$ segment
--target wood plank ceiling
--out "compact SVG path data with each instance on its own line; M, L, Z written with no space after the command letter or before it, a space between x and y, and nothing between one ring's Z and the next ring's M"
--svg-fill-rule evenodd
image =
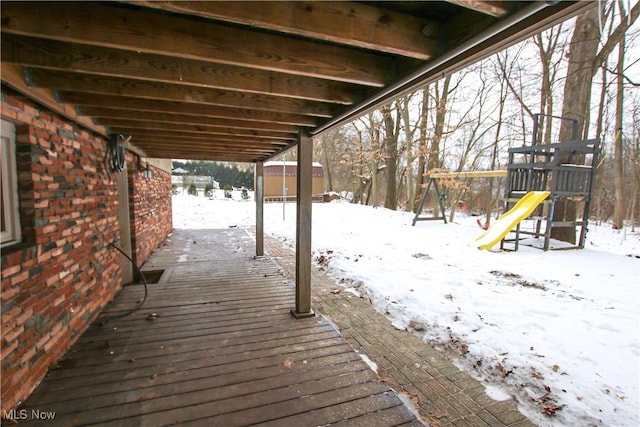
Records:
M300 2L185 2L146 1L114 2L2 2L1 52L3 84L26 95L89 128L102 134L117 133L132 137L132 143L148 157L221 160L248 162L263 161L296 144L298 132L316 133L349 120L409 90L466 65L591 7L591 2L564 2L452 0L419 2Z

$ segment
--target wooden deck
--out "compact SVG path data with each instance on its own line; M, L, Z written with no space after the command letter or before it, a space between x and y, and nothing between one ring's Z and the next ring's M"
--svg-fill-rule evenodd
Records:
M20 421L21 425L35 423L35 413L55 412L55 419L46 425L175 425L238 426L244 425L305 426L339 425L371 426L422 425L388 386L384 384L324 317L295 320L289 312L294 302L294 288L275 262L267 258L253 260L254 242L244 229L221 230L178 230L154 254L143 270L165 270L159 282L148 286L149 295L142 309L129 316L92 326L22 406L29 419ZM135 306L143 295L143 285L126 286L102 316L102 320ZM148 320L150 313L155 313L158 319Z

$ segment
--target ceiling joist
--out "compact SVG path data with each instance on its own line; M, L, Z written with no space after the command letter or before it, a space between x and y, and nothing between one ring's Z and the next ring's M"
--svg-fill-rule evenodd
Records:
M26 81L34 87L55 88L59 90L71 90L104 95L123 95L149 99L174 101L230 107L303 114L320 117L330 117L334 114L333 105L329 104L304 100L221 90L210 88L202 88L148 81L136 80L85 74L54 71L36 68L28 68L26 74Z
M326 80L312 79L307 77L195 60L177 59L165 56L33 38L8 34L3 39L1 54L3 62L21 64L26 66L56 70L151 81L189 86L237 91L349 105L359 101L362 96L359 88L351 84Z
M209 61L230 65L249 66L259 69L378 87L386 85L395 70L392 57L379 54L352 50L344 47L314 43L265 32L261 33L215 23L129 8L123 8L113 4L92 3L90 7L72 2L47 2L31 3L28 8L15 3L3 2L2 8L3 22L2 32L70 42L194 60ZM52 19L52 17L64 17L64 19Z
M277 132L285 134L295 135L298 130L297 126L268 122L263 122L206 117L174 113L170 113L146 111L138 111L133 116L128 110L106 107L93 107L89 106L78 110L83 115L87 115L93 117L97 123L103 122L108 124L110 119L121 119L145 121L152 121L168 123L207 126L227 127L233 129L250 129L256 131L268 131Z
M434 56L437 46L437 37L429 38L424 36L421 31L426 25L435 25L433 21L391 11L360 3L331 1L322 2L317 1L192 2L176 1L132 1L131 3L173 12L177 12L249 26L346 45L425 60Z
M129 0L113 2L37 2L3 1L1 35L2 84L87 129L105 136L112 131L133 137L132 142L149 157L262 162L294 146L301 133L314 135L345 123L400 96L459 69L595 5L595 1L536 1L462 0L407 2L401 1L257 1L212 1L200 2Z
M505 15L509 12L509 2L507 1L472 0L446 0L451 3L478 12L495 17L501 17Z
M225 119L242 120L250 123L259 122L255 125L259 130L264 122L306 127L316 127L320 122L319 118L299 114L223 107L213 105L197 104L173 101L144 99L129 96L105 95L96 96L88 93L67 91L57 91L57 98L62 102L76 105L80 114L87 114L83 112L89 107L106 105L111 108L126 110L131 114L136 111L148 111L172 113Z

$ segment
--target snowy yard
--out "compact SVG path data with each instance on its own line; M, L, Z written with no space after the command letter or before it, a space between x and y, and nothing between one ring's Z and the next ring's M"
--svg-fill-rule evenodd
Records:
M475 218L458 216L455 222L446 225L440 221L421 222L411 227L412 214L338 202L313 204L313 255L337 282L355 294L371 301L379 311L387 314L397 328L410 330L449 352L460 367L483 381L492 397L500 399L513 395L520 403L520 410L537 424L559 426L640 426L639 404L640 314L640 236L626 231L614 231L608 226L590 225L586 250L546 251L520 245L519 252L479 251L473 241L481 232ZM225 228L231 226L249 227L255 225L255 203L238 201L174 195L174 228ZM291 246L295 241L295 204L265 204L265 232L279 236Z

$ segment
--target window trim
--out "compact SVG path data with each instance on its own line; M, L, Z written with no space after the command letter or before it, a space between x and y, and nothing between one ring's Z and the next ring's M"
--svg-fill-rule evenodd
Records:
M0 169L2 185L2 214L6 223L6 230L0 230L0 247L4 247L21 242L20 217L18 199L18 186L15 147L15 142L16 136L14 124L5 120L1 120L1 132L0 136L1 144L1 169Z

